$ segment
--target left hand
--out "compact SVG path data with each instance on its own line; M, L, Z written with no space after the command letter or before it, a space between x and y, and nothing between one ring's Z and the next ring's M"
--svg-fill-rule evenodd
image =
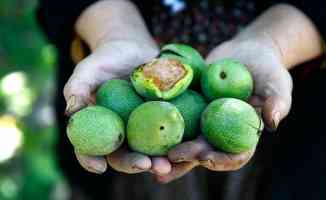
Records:
M282 62L281 54L276 46L270 38L257 38L252 39L242 40L234 39L226 42L213 49L206 59L209 64L219 59L226 58L234 58L245 64L253 76L255 87L253 95L249 102L255 107L261 110L265 125L271 130L276 130L280 122L289 112L291 105L292 81L291 76ZM210 170L217 171L231 171L239 169L247 163L254 154L255 150L238 154L233 154L216 151L212 148L201 135L198 139L180 144L170 151L168 156L170 161L174 163L169 174L157 177L158 182L167 183L182 176L197 166L202 166Z
M180 144L170 151L168 155L169 160L172 162L172 168L170 173L165 175L157 175L156 177L158 182L163 183L167 183L181 177L190 171L197 166L201 166L213 171L234 171L239 169L243 166L250 160L256 150L254 149L250 151L239 154L234 154L217 151L201 136L200 135L197 139Z
M158 52L157 46L151 38L141 37L137 40L124 40L120 39L116 40L105 39L98 43L97 47L92 51L90 55L79 62L69 80L65 86L64 93L67 103L66 113L69 115L95 102L95 98L94 94L96 89L104 82L113 78L120 78L127 77L135 66L145 63L157 56ZM145 172L149 171L155 174L165 174L170 172L171 166L169 161L164 157L151 157L138 153L129 150L125 147L120 147L117 151L105 156L90 156L82 155L75 151L76 157L82 167L90 172L99 174L104 173L107 169L108 165L117 171L125 173L133 174Z

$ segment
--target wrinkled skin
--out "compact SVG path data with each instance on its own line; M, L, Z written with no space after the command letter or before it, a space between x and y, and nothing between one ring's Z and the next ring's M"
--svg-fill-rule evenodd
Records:
M124 147L113 153L104 157L93 157L77 155L79 162L86 170L96 173L102 173L106 171L108 163L114 169L121 172L133 174L143 172L150 172L154 174L159 182L166 183L176 179L182 176L197 166L201 166L214 171L232 171L240 168L247 163L254 154L254 150L236 155L216 151L200 136L198 139L180 144L169 152L168 157L150 157L134 152L130 152ZM255 83L255 88L254 95L250 102L255 106L262 108L262 113L266 126L271 129L275 129L279 123L287 114L290 108L291 100L292 81L287 71L282 65L277 54L271 49L254 42L249 41L239 42L231 41L223 44L212 50L207 58L207 62L212 62L220 58L231 57L237 59L246 65L253 75ZM127 76L135 66L151 59L156 56L158 52L156 48L146 48L151 50L147 52L143 52L145 48L139 45L125 41L108 43L97 49L88 57L78 64L66 86L64 92L67 102L67 113L70 114L75 112L85 106L92 103L92 91L105 81L112 78L117 78ZM116 48L121 49L129 49L123 54L116 55ZM88 71L90 64L92 67L92 74ZM73 97L74 103L71 102Z
M250 101L252 105L261 111L266 127L271 130L276 130L280 122L288 113L291 107L292 79L285 67L281 62L281 58L277 50L270 45L264 45L261 41L251 40L240 41L234 40L223 43L211 51L206 60L209 64L219 59L226 58L233 58L238 60L247 66L248 70L252 73L255 85L254 93ZM169 152L168 156L170 161L174 162L172 170L169 174L161 176L157 176L157 180L163 183L169 182L184 175L195 167L201 166L214 171L231 171L238 170L248 162L254 154L255 149L239 154L233 154L216 151L205 140L201 135L198 139L184 143L179 145Z
M139 41L120 40L114 41L105 42L95 49L89 56L84 59L75 67L74 71L69 80L66 84L64 90L64 95L67 103L66 114L70 115L84 107L94 103L94 92L101 84L110 79L115 78L121 78L128 77L134 67L141 64L149 61L158 55L158 47L150 41ZM170 164L166 158L152 158L133 152L128 152L125 147L106 157L93 157L76 154L76 156L82 167L91 172L100 174L106 171L107 167L107 163L113 168L118 171L128 173L136 173L150 170L158 174L166 173L170 171Z
M84 12L77 21L76 26L77 31L90 47L92 53L78 64L64 88L64 94L67 104L66 113L69 115L94 102L94 92L101 84L110 79L128 77L134 67L149 61L159 54L158 48L148 32L142 19L135 6L127 1L99 1ZM266 127L275 129L279 123L287 114L290 108L291 100L292 81L282 62L282 57L278 47L273 46L271 40L259 40L256 34L260 30L266 30L266 26L260 27L259 24L271 24L269 20L276 21L271 17L267 15L261 19L267 19L267 23L258 23L244 33L242 39L235 39L224 43L213 49L207 58L208 63L221 58L230 57L238 60L247 66L253 76L255 84L254 96L251 100L252 104L261 108ZM150 157L134 152L130 152L124 147L104 157L93 157L75 154L82 167L91 172L98 173L104 173L107 169L107 165L118 171L130 174L144 172L150 172L154 174L159 182L166 183L182 176L195 167L200 166L216 171L226 171L237 170L248 162L253 154L254 150L238 155L227 154L215 151L205 140L200 137L198 139L180 144L170 151L168 157ZM306 60L315 54L301 54L300 58ZM294 16L292 20L298 20L296 9L292 9ZM312 44L310 39L304 45L299 44L298 48ZM294 66L297 59L291 59L294 61L284 62ZM284 28L278 26L280 33L284 33ZM299 26L298 30L311 30L306 28ZM306 24L301 16L302 21L296 25ZM281 19L289 19L287 15ZM275 16L281 16L277 12ZM296 41L290 44L298 44ZM285 5L286 10L290 8ZM295 56L297 51L293 51Z
M271 7L256 19L232 40L224 43L213 49L207 58L209 63L221 58L230 57L238 60L247 66L253 76L255 84L254 95L249 102L261 110L266 128L275 130L282 119L288 114L291 104L292 81L287 69L293 68L297 65L317 57L323 53L324 43L320 34L310 19L295 7L285 4L281 4ZM85 11L78 19L76 23L76 31L85 41L92 50L92 54L79 63L67 84L64 92L67 103L67 114L70 114L95 101L91 94L100 84L109 79L124 77L130 74L134 66L147 62L158 55L158 49L147 30L140 14L132 3L127 1L99 1ZM92 157L77 155L77 159L86 170L97 173L103 173L107 167L107 163L117 171L129 173L137 173L147 171L154 173L159 181L165 183L180 177L195 167L200 165L214 171L224 171L235 170L246 164L253 154L254 150L238 155L233 155L215 151L209 146L205 140L200 137L198 139L188 142L179 145L169 152L168 158L152 158L133 152L129 152L123 148L105 157Z

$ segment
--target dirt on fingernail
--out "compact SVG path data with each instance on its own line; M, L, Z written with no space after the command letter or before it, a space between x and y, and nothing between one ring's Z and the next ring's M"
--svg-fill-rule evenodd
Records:
M73 96L70 96L67 102L66 110L65 111L65 115L69 116L70 114L71 116L71 111L74 106L75 106L76 102L76 96L72 95Z

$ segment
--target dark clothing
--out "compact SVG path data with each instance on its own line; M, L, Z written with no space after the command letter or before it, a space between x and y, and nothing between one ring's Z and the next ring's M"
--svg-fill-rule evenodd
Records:
M150 174L128 175L117 173L111 170L104 175L99 176L88 173L81 168L74 156L72 146L66 137L65 130L67 119L64 115L65 104L62 92L65 84L72 72L74 65L70 58L70 45L74 35L73 30L74 22L81 12L96 0L41 0L38 15L40 23L51 41L58 47L59 53L57 81L58 80L58 93L56 99L57 116L60 133L58 152L60 156L60 164L73 188L78 193L82 191L93 199L113 199L117 200L134 199L193 200L212 199L235 200L275 199L280 200L321 199L326 199L326 192L320 188L326 184L325 171L326 163L322 158L325 153L326 137L323 133L322 113L326 110L322 105L326 100L321 88L326 82L324 77L326 72L315 67L302 67L295 70L294 75L295 86L292 110L288 117L282 124L277 134L264 133L255 156L247 166L236 172L225 173L213 172L203 169L197 169L177 181L164 186L155 183ZM326 14L323 10L326 6L324 1L311 0L304 5L303 1L259 1L231 0L223 2L217 0L195 1L198 3L191 3L184 1L184 10L172 5L164 5L157 0L148 1L134 0L141 11L156 41L161 44L173 42L187 43L197 48L205 55L211 48L232 37L260 13L270 6L279 2L289 2L304 11L315 23L322 34L326 35L326 27L322 24Z
M63 0L40 0L38 16L40 24L50 40L57 45L67 43L73 32L73 26L77 18L84 9L98 0L71 0L67 1ZM238 8L235 12L241 12L239 8L252 10L255 8L256 12L252 12L256 15L268 8L268 7L277 3L288 3L297 7L309 16L316 25L321 33L324 35L326 34L326 27L324 24L324 19L326 19L326 12L323 11L326 6L326 2L321 0L310 0L309 2L302 0L283 0L247 1L238 1L234 0L224 1L228 3L221 3L221 0L204 0L202 1L195 1L188 3L185 12L200 6L205 12L208 7L216 7L215 12L208 12L210 15L225 11L228 12L233 8ZM159 0L144 1L140 0L133 0L137 5L142 13L149 26L153 29L159 22L152 24L151 21L152 16L157 16L156 8L162 6ZM165 11L169 12L171 10L171 6L165 6ZM221 20L221 21L225 20L225 16L219 20ZM218 7L222 5L222 9ZM240 5L242 4L248 4L246 5Z

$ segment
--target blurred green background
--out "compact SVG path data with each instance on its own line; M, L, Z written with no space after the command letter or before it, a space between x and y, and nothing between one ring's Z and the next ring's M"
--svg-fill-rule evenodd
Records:
M56 163L56 156L54 152L54 147L56 140L56 126L52 101L54 92L55 68L56 53L54 47L49 44L39 28L35 19L35 11L37 4L37 0L0 0L0 200L29 199L37 200L56 199L63 200L67 198L69 191Z

